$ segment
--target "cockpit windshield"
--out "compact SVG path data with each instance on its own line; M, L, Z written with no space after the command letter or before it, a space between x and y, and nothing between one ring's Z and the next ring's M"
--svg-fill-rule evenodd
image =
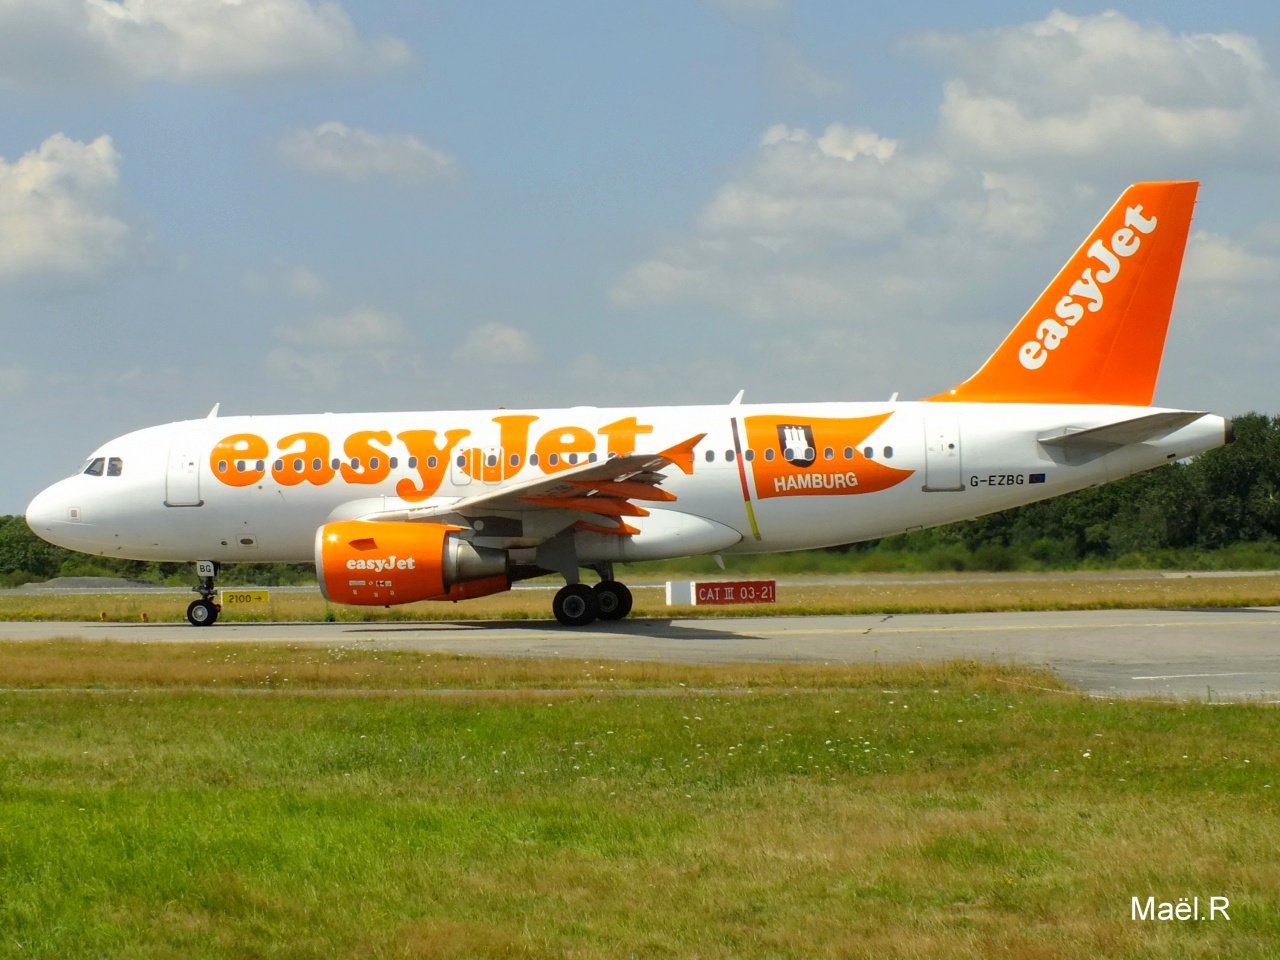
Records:
M96 457L86 462L79 473L86 475L99 477L103 476L114 477L122 476L123 470L123 460L119 457Z

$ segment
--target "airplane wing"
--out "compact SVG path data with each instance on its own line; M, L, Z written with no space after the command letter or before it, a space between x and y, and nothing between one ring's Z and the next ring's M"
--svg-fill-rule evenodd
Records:
M703 432L658 453L636 453L571 467L555 474L491 488L477 494L447 503L373 512L358 518L377 521L436 521L448 517L471 519L496 515L554 511L564 512L565 525L576 522L577 528L619 535L632 535L640 531L626 523L624 518L648 516L648 511L634 502L673 502L677 497L659 486L666 478L663 469L673 466L688 474L692 473L695 446L707 435Z

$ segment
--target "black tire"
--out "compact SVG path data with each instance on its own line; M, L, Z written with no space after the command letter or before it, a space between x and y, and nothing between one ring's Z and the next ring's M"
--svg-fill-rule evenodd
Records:
M599 582L593 589L597 600L599 618L603 620L620 620L624 618L630 613L633 603L633 597L631 591L623 583L611 580Z
M588 625L596 619L599 614L599 607L594 590L586 584L569 584L558 591L553 601L553 614L562 625L575 627Z
M193 626L204 627L211 626L216 622L219 612L218 606L211 601L211 600L195 600L187 607L187 618Z

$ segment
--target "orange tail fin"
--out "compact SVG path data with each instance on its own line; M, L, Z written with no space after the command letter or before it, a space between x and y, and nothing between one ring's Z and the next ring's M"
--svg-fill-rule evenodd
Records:
M1140 183L1130 186L1002 344L976 374L952 390L928 399L935 401L1150 404L1153 397L1170 316L1198 188L1197 181Z

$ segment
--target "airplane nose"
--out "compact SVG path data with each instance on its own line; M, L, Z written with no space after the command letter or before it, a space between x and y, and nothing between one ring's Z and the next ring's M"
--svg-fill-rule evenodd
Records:
M32 531L39 535L43 532L48 532L54 520L55 506L49 488L40 493L31 501L26 510L25 517L27 524Z
M60 489L61 484L55 484L39 493L28 505L25 515L26 522L31 530L43 539L56 543L55 536L69 524L80 521L79 507L68 505L64 489Z

